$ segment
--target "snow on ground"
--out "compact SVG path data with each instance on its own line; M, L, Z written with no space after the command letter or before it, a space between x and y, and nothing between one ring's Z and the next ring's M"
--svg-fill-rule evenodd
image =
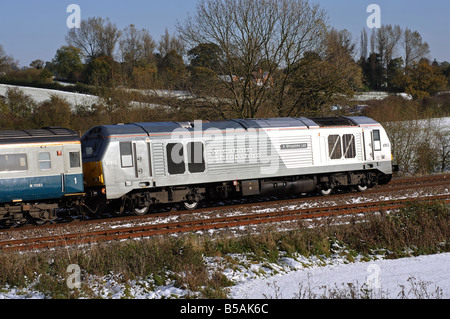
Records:
M37 103L41 103L50 99L51 95L55 95L66 100L74 109L77 106L91 106L100 102L101 102L98 96L86 94L62 91L58 90L46 89L29 87L8 85L4 84L0 84L0 96L6 96L6 93L9 88L17 88L24 92L25 94L30 96ZM135 101L131 101L130 104L135 107L147 107L154 108L158 107L171 108L166 105L139 102ZM171 95L169 91L158 91L158 96L173 96L177 97L180 96L184 96L185 93L176 91Z
M412 100L412 96L409 94L403 93L399 93L395 94L395 93L382 92L378 92L372 91L374 92L369 92L359 93L355 94L355 95L352 100L357 101L379 100L383 100L391 96L399 96L405 99L406 100Z
M234 254L230 256L237 264L227 264L223 258L205 257L205 261L211 271L220 270L236 284L229 289L229 299L312 299L337 296L349 298L355 292L357 298L369 297L375 299L398 299L402 298L415 299L450 299L450 252L433 255L406 258L391 260L375 259L370 261L359 261L350 263L344 257L333 256L327 259L322 259L317 257L307 258L300 256L293 258L283 258L276 264L267 262L257 263L248 260L245 256ZM155 287L153 279L145 279L124 283L120 274L112 274L106 277L85 279L96 298L114 299L127 298L139 299L194 298L197 294L177 287L169 280L162 286ZM19 289L12 287L0 288L0 299L44 299L46 295L33 290L33 283L26 289Z
M91 105L98 102L98 97L93 95L84 94L78 93L68 92L57 90L45 89L29 87L17 86L2 84L0 84L0 95L6 96L6 91L10 88L17 88L23 91L27 95L31 96L32 99L37 103L41 103L45 101L50 99L51 95L55 95L60 97L66 99L69 104L73 106L78 105Z
M366 288L371 289L375 298L383 298L396 299L404 296L408 298L427 297L433 298L440 297L446 299L450 299L450 253L406 258L391 260L376 260L368 262L360 262L344 264L339 263L323 266L304 267L301 261L286 260L286 264L293 268L291 272L273 275L267 278L254 278L242 281L231 289L230 297L238 299L259 299L263 298L276 299L287 299L303 297L315 297L328 296L332 290L343 291L349 290L349 285L353 285L358 290Z

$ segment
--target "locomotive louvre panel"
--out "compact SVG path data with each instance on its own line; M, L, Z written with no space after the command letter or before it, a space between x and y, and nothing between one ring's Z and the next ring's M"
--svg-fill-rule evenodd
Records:
M295 136L279 137L279 152L281 160L285 164L287 168L295 168L306 167L314 165L313 154L312 139L310 135L304 136Z
M355 133L356 150L357 154L357 160L361 162L364 160L363 156L364 152L363 147L362 135L361 133L357 133L356 135Z
M153 163L154 176L157 177L162 177L166 175L166 165L164 147L163 143L152 143Z
M259 172L261 167L264 163L267 146L265 144L269 143L269 139L265 138L263 141L256 138L256 136L235 135L229 134L231 135L215 139L207 140L205 143L205 160L207 164L209 173L222 173L226 174L231 171L237 172L244 170L247 172L252 171Z

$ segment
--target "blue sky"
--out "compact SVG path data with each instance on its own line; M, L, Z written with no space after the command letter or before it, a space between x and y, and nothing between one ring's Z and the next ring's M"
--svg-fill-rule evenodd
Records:
M48 61L53 58L58 48L66 44L65 37L68 31L66 24L67 17L71 14L66 12L67 6L72 3L77 4L81 7L81 14L83 19L94 16L108 18L121 29L130 24L134 24L139 28L147 28L157 42L167 27L170 33L175 32L175 24L179 21L184 21L188 14L195 14L197 0L43 0L1 0L0 9L0 43L8 54L13 56L21 66L28 66L31 61L37 59ZM430 45L431 51L431 58L440 61L450 61L450 0L430 0L426 1L410 0L311 0L327 11L330 25L338 29L348 29L358 41L362 27L366 27L366 21L370 13L366 12L367 6L372 3L380 5L381 11L381 19L383 24L398 24L402 27L408 27L413 30L417 30Z

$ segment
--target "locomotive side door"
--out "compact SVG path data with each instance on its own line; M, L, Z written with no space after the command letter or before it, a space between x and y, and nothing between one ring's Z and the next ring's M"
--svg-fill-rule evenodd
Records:
M372 138L372 130L368 129L364 129L363 135L364 151L365 157L365 161L373 161L374 159L373 145Z
M380 160L381 156L382 146L381 141L380 130L378 129L365 129L363 134L365 147L365 155L366 161L371 161Z
M382 148L380 131L379 129L375 129L373 130L372 131L373 148L374 156L374 160L378 161L381 160L381 154Z
M150 148L150 144L148 140L141 140L133 142L133 156L135 171L135 175L136 179L149 179L151 176L151 163Z

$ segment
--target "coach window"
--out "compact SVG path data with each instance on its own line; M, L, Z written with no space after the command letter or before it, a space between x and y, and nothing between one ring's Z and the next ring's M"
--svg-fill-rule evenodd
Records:
M180 143L169 143L166 147L167 154L168 170L169 174L174 175L179 174L183 174L185 173L185 169L184 152L183 145Z
M0 171L6 172L13 171L24 171L28 170L27 155L25 154L9 154L7 155L0 155Z
M355 139L353 134L345 134L347 135L343 135L343 143L344 157L347 158L355 158L356 156L356 152Z
M80 154L79 152L69 152L70 166L72 168L77 168L81 167Z
M341 137L338 135L330 135L328 138L328 143L329 153L330 159L341 159L342 155L341 146Z
M134 167L133 166L132 149L132 143L130 142L120 142L120 148L121 164L122 168Z
M39 168L42 170L47 170L51 169L51 160L50 153L46 152L42 153L39 153L39 158L38 160L39 164Z
M187 144L188 160L188 169L190 173L198 173L203 172L205 171L204 150L204 146L202 142L192 142Z

